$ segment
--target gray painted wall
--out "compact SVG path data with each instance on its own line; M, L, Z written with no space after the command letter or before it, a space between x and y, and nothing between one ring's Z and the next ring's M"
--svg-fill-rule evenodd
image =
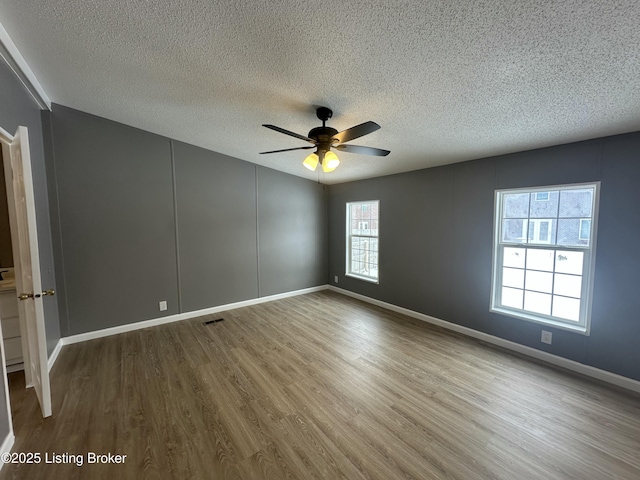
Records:
M191 311L258 297L258 275L256 233L256 177L254 165L213 152L176 142L174 147L175 157L180 272L182 305L184 311Z
M327 283L327 220L325 186L259 166L257 170L258 198L257 202L259 243L259 285L261 297Z
M52 130L57 190L61 253L67 314L61 321L63 336L115 326L177 313L178 307L171 144L168 139L54 105L52 116ZM159 300L167 300L169 309L160 313L158 305Z
M473 161L374 179L331 186L329 190L329 272L332 285L334 275L339 275L339 287L349 290L631 378L640 380L640 296L640 255L637 250L640 224L640 132L521 153ZM553 332L553 346L540 343L542 326L489 312L491 285L494 189L575 183L601 180L601 188L591 335L586 336L544 326ZM345 277L345 203L351 201L380 199L380 281L377 285Z
M53 192L56 205L51 213L58 218L58 239L54 244L61 277L59 289L66 291L65 304L61 306L61 328L64 336L200 309L323 284L327 279L326 196L323 187L312 182L159 136L55 104L52 114L42 120L50 133ZM157 303L162 300L168 301L168 310L160 313Z
M4 62L0 61L0 122L0 126L10 134L14 134L18 126L26 126L29 131L29 140L35 196L36 214L42 283L43 289L53 288L57 290L55 279L53 252L50 223L47 184L47 175L43 150L42 129L40 119L40 110L24 88ZM46 297L43 299L48 353L50 355L60 338L60 330L57 303L57 297ZM0 408L0 438L4 438L8 431L8 422L5 409ZM0 398L4 398L4 387L0 387Z

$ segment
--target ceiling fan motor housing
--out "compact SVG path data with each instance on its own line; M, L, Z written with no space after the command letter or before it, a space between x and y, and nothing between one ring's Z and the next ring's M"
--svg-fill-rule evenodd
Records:
M326 127L325 123L333 114L332 110L326 107L318 107L316 110L316 115L323 123L322 127L318 127L314 128L309 132L308 137L316 141L317 143L317 154L329 152L334 140L331 138L339 132L335 129L330 127ZM320 155L321 159L325 155Z
M322 150L327 151L331 148L333 141L333 137L339 132L335 129L330 127L316 127L309 132L308 137L316 141L317 143L318 150Z

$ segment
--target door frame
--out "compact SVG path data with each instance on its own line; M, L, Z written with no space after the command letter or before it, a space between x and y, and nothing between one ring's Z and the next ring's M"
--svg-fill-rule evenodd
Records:
M9 187L9 183L13 181L11 177L7 175L7 171L11 171L11 169L7 169L5 165L11 165L12 160L11 147L15 138L0 126L0 143L2 147L2 155L3 167L5 170L5 182L7 185L7 195L8 205L11 222L12 240L16 237L15 227L17 215L22 215L23 209L16 208L15 199L13 195L9 195L9 191L13 191L13 186ZM23 361L25 376L25 384L26 388L33 387L33 381L31 377L31 371L29 367L31 359L30 344L28 337L29 334L26 323L26 314L23 302L18 302L18 308L21 336L21 340L23 351ZM2 359L7 405L11 431L13 431L10 403L5 361L4 346L2 341ZM38 347L40 358L48 359L48 354L46 346L36 341L35 343ZM20 254L16 255L20 248L19 242L12 241L12 245L14 252L14 263L20 263ZM47 389L49 412L51 408L50 386ZM16 277L22 270L22 265L13 265L16 269ZM37 246L37 240L31 232L29 235L29 243L35 241ZM46 370L40 374L48 376L48 362L44 362L47 366ZM36 257L33 264L39 269L39 259ZM33 216L35 219L35 210L32 205ZM28 223L26 217L23 222ZM29 177L28 181L33 181ZM26 208L30 208L28 204Z

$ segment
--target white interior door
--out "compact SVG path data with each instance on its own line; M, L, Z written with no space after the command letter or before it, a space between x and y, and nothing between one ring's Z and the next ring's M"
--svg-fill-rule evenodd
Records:
M10 159L4 159L10 217L16 279L16 288L20 302L19 314L24 316L21 321L25 328L22 334L26 334L27 351L23 351L26 381L33 386L39 400L43 416L48 418L52 413L50 387L42 295L54 293L42 291L38 249L35 207L27 127L19 127L10 145Z

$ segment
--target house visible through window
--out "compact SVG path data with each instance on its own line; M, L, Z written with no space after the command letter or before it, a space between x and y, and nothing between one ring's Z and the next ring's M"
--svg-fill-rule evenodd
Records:
M378 282L379 222L379 201L359 202L347 203L346 208L347 223L346 228L346 275L374 282Z
M528 228L528 234L523 233L523 238L527 235L529 242L544 243L550 243L551 233L551 221L542 219L531 219L527 222L523 222L523 228L525 232Z
M549 192L536 192L535 195L535 200L538 201L548 201L549 199Z
M590 232L591 226L591 220L589 219L581 219L580 222L580 232L579 236L580 240L588 240Z
M543 192L539 189L502 190L496 192L496 217L491 307L491 311L572 330L588 333L595 252L595 222L597 215L598 184L545 187Z

